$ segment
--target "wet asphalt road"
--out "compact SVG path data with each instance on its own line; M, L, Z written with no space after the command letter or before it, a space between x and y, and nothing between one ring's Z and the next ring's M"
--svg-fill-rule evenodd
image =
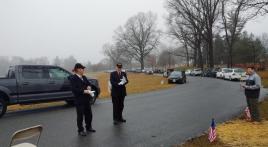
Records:
M193 78L191 77L186 85L179 85L171 89L141 94L128 96L125 102L125 108L124 115L127 120L126 124L114 126L112 122L112 103L109 101L100 101L92 107L94 116L93 121L93 127L98 131L85 137L79 137L77 134L75 109L71 107L62 106L26 111L7 113L0 121L0 147L6 147L13 132L20 129L39 124L43 125L44 129L40 142L40 147L162 147L171 146L175 144L179 144L191 137L198 135L207 130L210 124L211 118L215 118L218 123L231 118L239 113L246 105L244 96L238 82L232 82L215 79L200 78L198 77ZM262 95L267 95L266 91L262 91Z

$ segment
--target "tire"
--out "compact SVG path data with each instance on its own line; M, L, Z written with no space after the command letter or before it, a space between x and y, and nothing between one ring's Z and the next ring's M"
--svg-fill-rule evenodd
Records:
M95 96L90 100L90 104L93 105L95 104L97 97Z
M6 112L7 108L7 104L5 100L0 98L0 119Z

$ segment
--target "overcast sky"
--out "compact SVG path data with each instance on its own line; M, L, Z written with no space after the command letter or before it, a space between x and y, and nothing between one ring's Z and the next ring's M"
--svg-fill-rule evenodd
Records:
M98 62L104 57L102 54L102 47L104 43L111 42L114 31L118 26L125 24L128 18L142 11L143 12L151 11L158 14L159 27L164 28L164 16L166 15L166 11L164 7L164 0L0 0L0 56L21 56L27 58L32 58L46 56L50 59L52 59L56 56L63 57L67 57L73 54L81 63L89 60L94 63ZM248 24L245 29L258 35L268 31L268 16L253 21Z

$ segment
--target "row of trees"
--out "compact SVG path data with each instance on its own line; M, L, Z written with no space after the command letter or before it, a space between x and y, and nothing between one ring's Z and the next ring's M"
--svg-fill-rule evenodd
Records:
M0 75L1 77L6 75L9 68L9 66L16 65L23 65L21 64L30 65L55 65L60 66L70 71L72 71L72 70L74 66L78 61L74 56L70 56L65 58L59 58L58 56L56 57L51 61L46 57L35 58L31 59L26 59L22 57L14 56L9 58L9 57L4 56L0 56L0 63L1 61L0 68ZM86 62L88 63L82 63L86 66L87 70L94 71L95 71L107 69L110 67L104 66L108 63L101 62L96 64L91 64L91 62Z
M150 57L151 52L159 47L160 41L160 37L164 35L172 38L172 39L177 41L177 45L170 50L160 53L170 56L171 55L184 58L188 67L191 63L195 66L203 68L205 64L212 68L216 64L223 63L231 67L236 63L245 61L237 60L238 52L242 51L238 45L246 38L253 44L247 47L250 48L260 48L260 40L256 39L252 35L248 36L242 32L247 22L261 15L264 15L268 13L268 2L264 0L184 0L166 0L166 8L168 12L167 23L168 32L164 33L157 29L156 24L156 15L150 12L146 13L139 13L128 20L124 26L120 26L115 32L113 43L104 45L103 50L104 54L115 64L117 62L123 62L130 65L134 58L134 60L139 62L142 70L144 67L145 61L148 56ZM256 62L260 60L259 54L254 60ZM169 56L169 63L173 60ZM219 43L222 43L221 47L218 47ZM251 59L246 61L251 63ZM255 53L264 53L263 51ZM220 58L218 57L220 52Z
M10 58L5 56L0 56L0 76L4 76L6 75L9 68L9 66L13 65L24 64L37 64L48 65L49 63L49 61L47 57L43 57L32 59L25 59L21 57L15 56Z
M224 38L224 49L227 49L227 56L223 56L227 59L228 68L233 66L234 47L239 38L244 27L247 22L256 17L268 13L267 9L268 3L267 1L257 0L251 1L253 0L168 0L167 5L167 9L169 13L168 22L169 30L169 34L183 44L185 51L185 55L188 62L191 57L194 62L194 66L203 67L206 60L209 67L214 67L215 61L214 55L215 50L214 41L216 35L219 34Z

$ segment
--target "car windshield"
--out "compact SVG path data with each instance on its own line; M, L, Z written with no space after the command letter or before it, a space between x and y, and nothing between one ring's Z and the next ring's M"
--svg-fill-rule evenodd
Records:
M226 73L230 73L233 72L233 69L227 69Z
M244 73L246 71L242 69L234 69L234 72L239 73Z
M223 72L228 72L230 70L228 69L223 69Z
M172 76L181 76L181 72L177 71L175 72L173 72L169 75Z

